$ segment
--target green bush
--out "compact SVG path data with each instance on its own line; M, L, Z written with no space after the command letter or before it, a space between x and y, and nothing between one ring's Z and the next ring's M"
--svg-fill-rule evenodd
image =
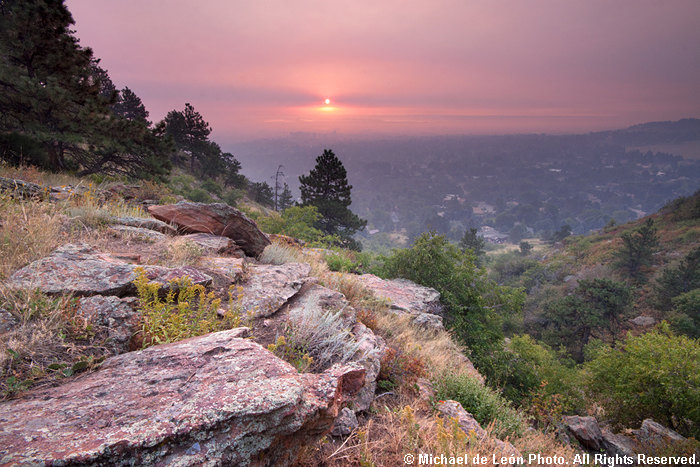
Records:
M355 272L357 265L353 260L346 255L340 252L325 255L325 260L328 266L331 271L348 273Z
M700 343L696 340L673 334L667 323L663 322L655 330L636 337L628 337L620 349L602 347L590 362L586 364L588 375L587 388L591 395L605 410L607 415L619 426L636 426L644 419L651 418L687 436L700 437Z
M497 385L503 387L503 395L517 404L528 405L536 394L551 397L558 394L562 409L567 412L574 412L583 408L585 403L580 372L572 365L565 365L551 348L537 342L531 337L527 335L521 335L512 337L507 345L497 372Z
M470 348L474 364L488 377L493 373L493 356L502 346L503 333L502 329L503 323L521 312L525 296L524 292L520 289L499 286L486 278L484 271L476 267L473 253L469 250L463 251L448 242L445 237L431 233L424 233L415 242L411 248L396 251L386 259L378 275L391 278L400 277L408 279L425 286L435 288L441 295L441 301L447 308L448 325L454 330L460 340Z
M473 376L466 373L447 373L434 380L437 398L441 400L454 400L460 403L483 426L494 423L493 433L500 439L507 436L514 437L521 436L527 427L527 419L523 414L512 407L509 401L489 387L485 386Z

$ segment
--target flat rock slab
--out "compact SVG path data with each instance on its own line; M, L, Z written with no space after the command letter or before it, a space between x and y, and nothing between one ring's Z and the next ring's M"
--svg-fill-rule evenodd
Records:
M206 254L219 253L225 253L234 255L240 257L244 256L243 252L233 240L227 237L217 235L202 233L184 235L182 238L190 241L196 244L202 248Z
M145 269L147 277L166 286L170 280L187 276L196 284L208 285L213 279L192 267L171 268L147 265L141 266L130 263L105 253L100 253L88 244L67 244L58 248L49 256L34 262L14 273L10 278L9 285L18 288L37 288L48 294L59 294L70 293L81 296L102 295L122 296L136 292L132 281L137 277L135 270L139 267Z
M223 276L230 280L232 283L240 280L244 274L245 260L241 258L206 256L198 258L196 265L200 268L214 272Z
M144 228L124 225L112 225L109 229L119 234L123 234L130 235L140 240L144 241L153 242L160 241L166 238L166 235L156 231Z
M372 291L376 297L383 299L388 299L391 303L391 308L398 311L402 311L411 314L425 313L442 315L443 309L439 301L440 297L439 292L434 289L418 285L408 280L402 279L385 280L371 274L358 275L358 279L364 286Z
M304 283L308 281L311 268L308 263L288 263L281 265L249 265L248 270L248 279L241 283L243 296L239 303L242 313L250 313L256 317L266 317L272 315L285 303L299 291Z
M287 465L293 461L299 448L316 440L330 429L345 399L362 385L365 371L355 366L335 367L321 374L300 374L290 365L252 341L235 337L239 331L234 329L108 358L97 372L78 377L58 387L28 393L24 398L0 403L0 464L5 465L247 465L261 458L269 465Z
M156 219L126 216L124 217L114 217L109 219L110 223L152 230L163 234L174 235L177 233L176 228L166 223Z
M204 233L228 237L234 240L248 256L256 257L260 255L266 246L270 244L268 237L261 231L254 222L237 209L222 203L215 203L211 204L187 202L180 202L176 204L149 206L148 210L156 219L175 225L181 234Z

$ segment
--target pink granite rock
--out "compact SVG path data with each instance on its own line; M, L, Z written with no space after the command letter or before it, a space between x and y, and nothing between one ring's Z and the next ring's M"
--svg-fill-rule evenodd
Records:
M267 465L285 465L292 462L301 446L311 443L330 430L346 398L358 390L364 382L364 370L356 366L336 366L321 374L300 374L290 365L250 340L237 338L238 330L234 329L112 357L96 372L77 377L61 386L28 392L23 398L0 403L0 465L247 465L261 462Z
M50 255L34 262L14 273L10 278L9 285L18 288L39 288L43 293L54 294L70 293L83 296L98 295L110 295L121 296L136 292L132 281L137 277L135 270L139 266L105 253L101 253L88 244L67 244L58 248ZM208 285L212 278L191 267L170 268L160 266L142 265L149 279L165 285L171 280L187 276L196 284Z
M157 219L177 226L179 232L183 234L204 233L228 237L234 240L247 255L255 257L261 254L265 247L270 244L268 237L260 230L254 222L237 209L222 203L215 203L211 204L187 202L180 202L176 204L148 206L148 211Z

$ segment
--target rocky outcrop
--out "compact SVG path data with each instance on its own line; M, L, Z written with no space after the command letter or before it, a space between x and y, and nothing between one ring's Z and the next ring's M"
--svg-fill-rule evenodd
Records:
M122 225L111 225L110 229L118 234L123 235L129 235L143 241L153 242L160 241L167 237L163 234L156 231L144 228Z
M627 430L623 433L616 434L607 429L599 427L597 420L593 417L566 416L561 418L564 426L583 448L593 453L603 452L610 456L623 456L631 458L631 463L637 454L647 454L657 452L675 444L683 442L687 439L674 431L650 419L644 420L638 430Z
M336 437L345 437L351 434L359 425L357 418L354 411L346 407L342 409L341 413L336 420L330 434Z
M413 317L414 323L428 329L437 330L443 330L442 316L443 308L439 301L440 293L434 289L418 285L408 280L402 279L385 280L371 274L358 275L358 280L367 288L372 291L377 298L389 300L391 310L400 313L407 313Z
M256 224L241 212L225 204L217 203L211 204L187 202L180 202L176 204L149 206L148 211L157 219L177 226L179 232L183 234L204 233L223 236L233 239L248 256L256 257L261 254L265 247L270 244L268 237L260 231Z
M647 446L651 448L657 448L662 446L666 446L675 442L681 442L686 440L686 438L674 431L650 419L645 419L638 430L631 430L631 434L636 438L637 442L643 446Z
M251 314L255 317L267 317L275 313L285 303L300 290L303 284L309 280L310 265L306 263L288 263L280 265L249 265L248 270L248 278L241 283L243 298L238 302L242 312Z
M334 367L321 374L299 374L292 366L276 357L256 343L235 337L238 330L230 330L108 358L99 371L76 378L59 387L31 392L21 399L0 403L0 464L43 465L246 465L263 462L268 465L283 465L293 462L299 448L314 441L330 429L345 399L361 387L364 379L364 370L355 366Z
M224 276L231 283L236 282L241 279L244 273L245 264L245 260L241 258L208 256L203 256L197 259L196 267Z
M495 453L501 456L507 457L508 456L521 457L521 453L509 442L490 437L487 431L483 429L475 418L467 411L462 406L459 402L450 400L439 401L436 408L443 418L455 420L464 433L470 436L474 436L477 440L482 441L490 440L496 447L499 452Z
M630 323L636 326L641 327L648 327L652 326L656 324L657 320L653 317L641 315L629 320Z
M9 285L18 288L39 288L43 293L54 294L70 293L81 296L104 295L123 296L135 292L133 281L137 276L135 271L138 266L108 254L99 252L87 244L68 244L58 248L49 256L34 262L14 273L10 278ZM140 267L144 268L149 279L167 286L169 281L187 276L196 284L205 285L211 283L212 278L191 267L170 268L158 266L145 265Z
M202 233L184 235L182 238L190 241L201 247L205 254L213 254L217 253L222 254L226 254L238 257L244 257L245 255L241 249L234 241L227 237L217 235Z
M343 295L319 285L314 284L294 301L288 310L289 320L295 322L303 321L302 315L320 316L327 312L341 313L344 328L349 329L354 340L359 346L352 360L362 365L366 372L365 384L353 399L350 406L356 412L367 411L374 399L376 388L376 380L380 370L381 359L386 349L386 345L383 339L375 334L363 324L357 320L355 310L350 306Z
M136 310L137 304L137 299L133 297L121 298L110 296L93 296L81 298L77 308L77 315L85 318L96 327L98 332L102 331L107 337L107 345L114 349L115 354L122 353L128 351L131 338L138 330L140 315Z
M122 217L113 217L109 219L109 222L114 224L146 229L169 235L174 235L178 232L175 228L168 224L159 220L151 218L144 218L126 216Z

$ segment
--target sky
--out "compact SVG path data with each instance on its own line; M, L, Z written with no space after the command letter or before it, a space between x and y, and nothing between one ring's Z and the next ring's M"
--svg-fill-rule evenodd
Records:
M294 132L378 135L549 133L581 132L619 128L638 123L700 116L700 0L154 0L67 0L82 47L91 47L118 88L127 86L143 99L152 120L159 121L169 111L191 103L213 127L213 139L221 143L287 135Z

